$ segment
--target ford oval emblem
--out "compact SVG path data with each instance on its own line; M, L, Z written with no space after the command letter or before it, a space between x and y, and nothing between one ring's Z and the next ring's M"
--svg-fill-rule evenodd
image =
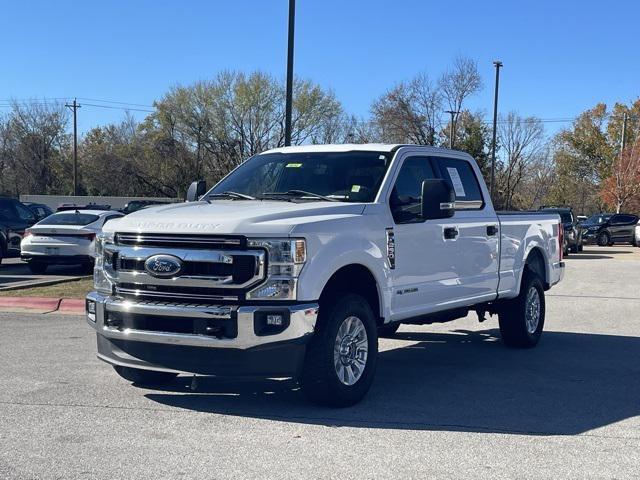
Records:
M144 267L147 273L155 277L160 277L165 278L177 276L182 271L183 263L181 259L171 255L159 254L148 257L144 263Z

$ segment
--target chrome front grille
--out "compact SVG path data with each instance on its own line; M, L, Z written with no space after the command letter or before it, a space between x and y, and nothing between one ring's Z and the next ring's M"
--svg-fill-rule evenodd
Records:
M114 236L116 245L147 247L189 248L194 249L225 248L242 248L246 247L246 241L244 237L237 237L215 236L197 234L187 235L155 234L118 233Z
M238 248L246 243L245 239L220 237L161 235L144 235L117 233L115 245L105 247L105 270L114 282L116 295L125 298L145 299L184 302L237 302L243 299L246 290L264 281L266 277L266 253L261 250L249 250L245 248ZM176 276L160 278L145 270L145 262L148 257L161 254L170 255L182 260L182 267ZM225 248L214 248L213 245L221 245L222 240L234 242ZM197 237L199 244L189 244ZM160 246L164 242L168 246Z

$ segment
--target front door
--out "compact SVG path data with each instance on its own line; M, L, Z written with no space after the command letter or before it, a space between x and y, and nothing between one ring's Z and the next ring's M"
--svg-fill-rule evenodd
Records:
M393 232L395 247L395 268L392 272L393 279L392 306L391 318L397 320L444 309L441 306L455 299L458 275L455 265L456 238L446 238L445 230L455 228L456 218L424 221L421 217L421 188L423 180L436 178L431 160L424 156L407 156L403 160L388 200L394 223Z

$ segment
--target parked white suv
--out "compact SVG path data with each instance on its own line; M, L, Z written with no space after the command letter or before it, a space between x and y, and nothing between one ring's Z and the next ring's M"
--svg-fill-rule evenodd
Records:
M561 280L564 271L560 217L553 213L496 213L477 165L468 154L429 147L398 145L332 145L279 148L250 158L197 201L149 208L107 224L100 239L94 277L96 290L87 297L88 322L97 332L99 358L113 365L121 376L137 383L164 383L179 373L213 375L294 376L308 397L318 403L343 406L358 402L369 389L375 374L379 334L392 335L401 323L423 324L453 320L475 310L482 320L486 313L498 314L503 343L513 347L535 347L541 335L545 317L545 291Z

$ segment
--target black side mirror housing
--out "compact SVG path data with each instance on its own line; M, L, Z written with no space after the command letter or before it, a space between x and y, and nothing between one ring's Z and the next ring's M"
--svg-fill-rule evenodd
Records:
M187 192L186 201L188 202L197 201L201 196L205 194L207 190L206 181L204 180L199 180L191 183Z
M455 212L455 192L449 183L443 179L425 179L422 184L422 199L421 212L422 218L426 220L431 219L436 219L449 218L453 216Z

